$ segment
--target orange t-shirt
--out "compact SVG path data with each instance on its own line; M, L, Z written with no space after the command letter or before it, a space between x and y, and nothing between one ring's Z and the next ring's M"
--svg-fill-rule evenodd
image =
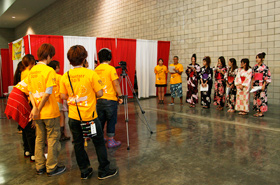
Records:
M171 72L170 84L175 84L182 83L182 79L180 74L176 73L172 74ZM175 66L175 70L178 70L179 72L183 72L183 65L179 63L176 65L172 64L168 66Z
M95 70L104 84L105 85L103 89L103 96L99 99L104 99L116 101L118 100L117 96L117 92L115 90L113 86L113 81L118 79L119 78L117 74L116 69L112 66L108 64L103 64L103 63L98 66L97 66Z
M57 85L53 87L53 90L55 94L56 101L59 103L63 103L62 99L60 97L60 82L62 75L58 74L56 74L56 83Z
M50 67L44 64L39 63L32 68L28 76L28 91L31 92L34 98L37 108L41 102L47 88L49 87L56 86L56 72ZM53 91L49 98L42 109L38 118L34 119L50 119L55 118L60 116L59 108L56 101L54 91Z
M27 67L25 70L21 72L21 80L22 80L28 77L30 71Z
M156 75L156 84L161 85L165 85L167 83L166 80L166 73L168 73L167 67L164 65L161 66L157 65L154 70L154 71Z
M77 67L69 70L70 79L74 90L74 95L69 82L67 71L62 77L60 83L60 93L65 94L69 96L67 102L69 106L69 117L76 120L80 120L80 118L77 109L75 99L78 105L81 116L83 121L89 121L93 119L97 118L96 105L96 93L101 90L104 86L102 82L96 72L92 70L81 67Z

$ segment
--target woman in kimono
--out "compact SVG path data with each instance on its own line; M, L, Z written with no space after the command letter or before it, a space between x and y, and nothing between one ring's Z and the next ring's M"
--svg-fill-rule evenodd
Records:
M223 109L225 102L226 97L225 96L226 81L224 77L227 71L226 62L225 64L225 59L222 55L221 57L219 57L217 66L216 67L214 70L215 72L215 84L214 101L214 105L218 105L217 110L223 110Z
M210 108L211 101L211 97L212 81L213 71L211 67L210 69L211 59L209 56L207 56L203 58L203 67L201 69L200 78L201 86L203 87L207 87L208 85L208 90L206 91L201 91L201 105L206 109Z
M200 68L200 65L196 63L196 54L193 54L191 59L192 63L188 65L186 72L187 76L187 80L188 90L186 96L186 103L189 103L191 108L193 108L196 106L194 105L198 103L198 84Z
M236 111L240 111L239 114L242 115L247 115L249 111L249 100L250 102L249 96L249 92L252 74L252 70L249 65L249 59L245 58L241 60L241 67L238 71L235 81L235 85L237 89L236 102L235 109Z
M253 71L252 88L258 86L262 87L260 88L262 89L255 92L254 93L253 110L257 111L257 113L253 115L256 117L263 117L265 112L268 110L267 101L267 88L269 84L271 81L271 74L269 68L263 62L266 54L263 52L258 54L257 53L256 60L257 64L253 67Z
M234 81L238 71L238 66L237 68L236 60L234 58L230 58L228 64L229 67L228 72L227 72L225 77L226 81L227 88L229 88L229 91L227 95L227 104L229 108L230 109L226 112L235 112L234 107L235 107L236 97L236 87L234 83Z

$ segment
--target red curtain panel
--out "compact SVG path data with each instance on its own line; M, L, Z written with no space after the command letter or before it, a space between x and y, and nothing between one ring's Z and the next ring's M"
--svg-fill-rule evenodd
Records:
M119 63L121 61L125 61L127 64L127 73L132 85L132 89L134 89L135 67L136 69L136 39L117 39L117 63ZM128 84L128 95L129 97L133 97L132 91L131 90ZM121 74L122 70L123 69L117 69L119 75ZM125 84L124 87L125 89ZM121 85L122 87L122 84Z
M112 59L110 65L115 66L117 66L119 62L117 60L117 54L116 43L116 39L114 38L97 38L96 41L96 45L97 57L98 59L98 54L99 50L103 48L107 48L111 50L112 54Z
M63 68L64 70L64 43L63 36L42 35L30 35L30 44L28 36L23 36L24 40L25 50L26 54L30 54L30 50L29 45L31 48L31 54L36 58L34 59L38 60L37 53L37 51L42 44L47 43L51 44L54 46L55 50L55 55L52 60L56 60L60 62L60 70L59 74L63 74L64 73Z
M170 41L158 41L158 52L157 59L162 58L164 62L162 63L168 68L169 55L170 49ZM165 94L166 92L166 87L165 89ZM167 79L167 74L166 77Z
M8 86L14 85L13 84L13 60L12 62L11 57L12 53L9 53L9 49L1 49L1 53L2 67L2 82L3 93L7 93L8 91ZM12 44L9 44L10 51L12 51ZM2 94L1 95L2 97Z

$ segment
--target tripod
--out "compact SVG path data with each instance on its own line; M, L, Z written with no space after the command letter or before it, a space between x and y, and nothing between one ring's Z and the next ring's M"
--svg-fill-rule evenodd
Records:
M145 120L145 122L144 122L147 128L150 132L150 134L153 134L153 131L152 131L150 126L145 115L145 111L142 108L133 87L129 77L126 72L126 69L124 68L122 68L121 81L122 85L123 99L124 106L125 118L126 127L127 135L127 150L130 150L129 139L128 122L129 122L128 111L128 88L128 84L130 89L133 93L133 96L136 100L138 105ZM126 87L125 89L123 88Z

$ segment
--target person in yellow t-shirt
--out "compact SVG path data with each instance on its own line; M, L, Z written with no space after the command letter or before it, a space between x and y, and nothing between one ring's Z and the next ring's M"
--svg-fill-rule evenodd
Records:
M180 104L183 105L182 98L182 80L181 76L183 71L183 65L179 63L178 64L179 58L178 56L174 56L173 58L173 62L175 63L169 65L169 68L172 70L168 72L171 74L170 81L171 100L171 103L168 105L174 105L174 99L175 97L179 97L180 99Z
M65 116L63 106L63 101L60 97L59 86L61 78L62 75L58 74L58 73L60 70L60 63L58 61L54 60L47 65L54 69L56 73L56 86L54 86L53 91L54 91L56 100L59 108L60 114L60 133L61 131L60 141L63 141L70 140L70 137L66 136L65 133Z
M35 161L37 173L39 176L45 172L50 176L57 175L62 173L66 170L66 166L58 166L58 157L61 146L59 141L60 135L59 117L60 115L59 109L53 91L53 87L56 86L56 74L54 70L47 65L52 59L55 54L55 48L50 44L42 44L38 50L37 54L39 61L30 71L28 78L28 88L31 100L33 107L29 118L34 120L36 125L36 132L35 155ZM48 142L48 156L45 160L44 152L46 138Z
M117 74L116 70L113 66L109 65L111 61L112 55L110 49L104 48L98 52L98 56L100 64L95 70L101 79L105 86L103 90L103 96L97 100L97 110L98 114L103 130L107 121L107 135L109 140L108 143L108 148L117 147L121 145L121 142L114 139L115 133L115 126L117 122L117 115L118 103L123 103L122 94L121 89L119 83L119 78Z
M84 147L83 131L81 127L81 120L84 121L94 121L96 128L97 135L91 138L94 144L99 164L98 173L98 178L103 179L111 177L117 174L118 171L115 169L109 169L109 165L110 163L107 158L107 152L106 148L101 124L98 118L98 114L96 112L96 98L102 98L104 85L95 71L82 67L87 56L87 52L83 46L79 45L75 45L70 48L67 54L67 57L74 69L71 69L62 76L60 84L60 88L61 98L68 101L69 109L69 126L71 130L73 137L74 143L74 147L77 163L81 172L81 179L85 179L89 178L93 174L93 170L90 166L90 162L87 154ZM72 92L71 84L72 84L73 90ZM78 109L80 113L79 117ZM70 85L69 78L71 81Z
M24 78L28 77L28 75L31 69L35 64L35 60L33 55L29 54L25 55L22 59L22 64L25 66L25 70L21 72L21 80L26 79Z
M168 72L167 68L164 64L163 66L163 60L161 57L158 61L158 65L154 68L154 71L156 75L156 84L159 100L159 104L164 104L164 89L167 85L166 79L166 75Z

